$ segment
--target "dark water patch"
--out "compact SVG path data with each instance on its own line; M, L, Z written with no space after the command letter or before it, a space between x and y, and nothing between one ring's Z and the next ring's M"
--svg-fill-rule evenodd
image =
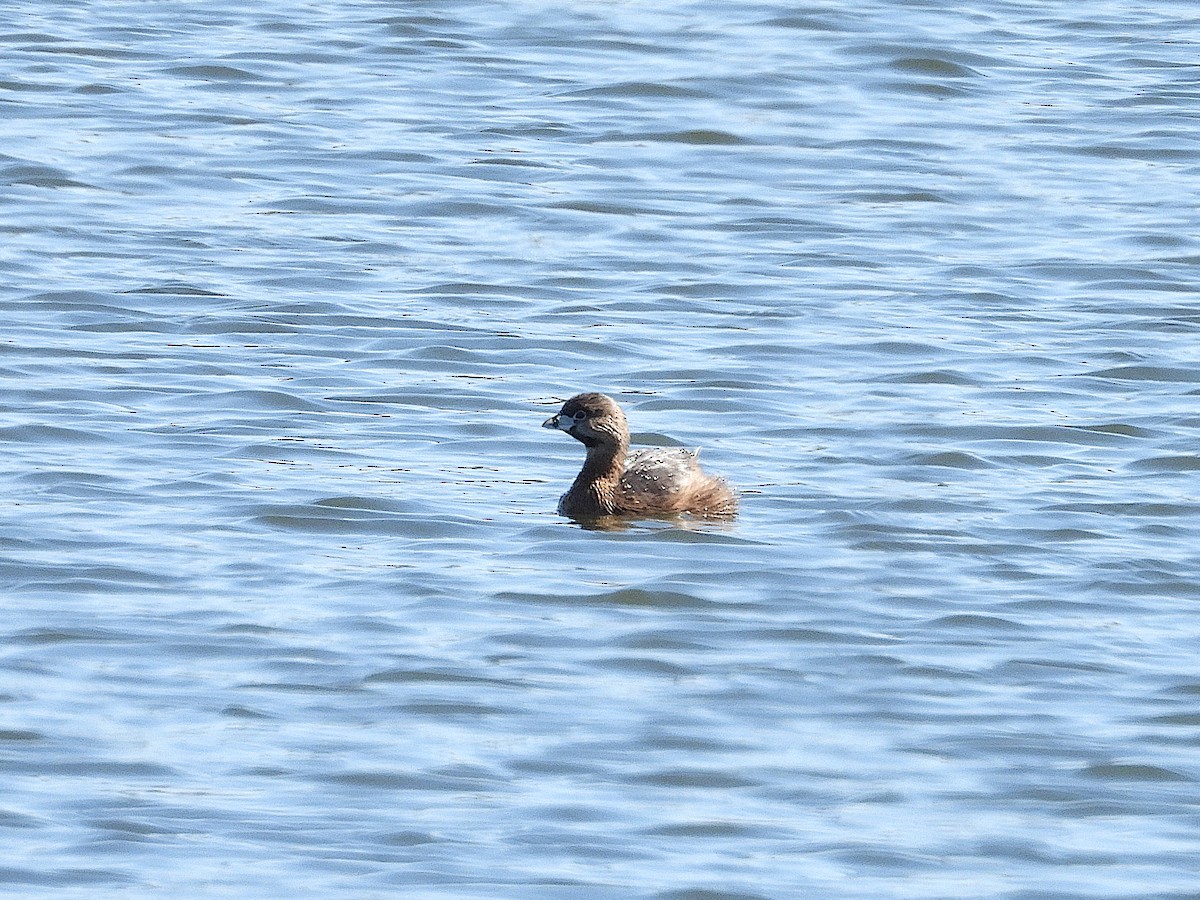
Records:
M0 183L11 185L21 185L51 188L91 188L95 186L77 180L64 170L46 166L30 164L20 164L3 167L0 171Z
M363 684L410 684L520 688L524 686L521 682L507 679L473 675L454 671L427 669L405 669L397 668L374 673L363 678Z
M1161 598L1174 597L1192 599L1200 599L1200 584L1188 577L1172 576L1156 577L1149 575L1136 579L1123 580L1100 578L1094 580L1087 585L1089 589L1099 591L1111 596L1128 598L1139 597Z
M672 678L681 678L695 675L697 671L694 667L678 664L652 657L610 657L591 661L591 666L602 671L614 671L620 673L640 675L661 676Z
M63 889L75 888L132 886L138 883L138 879L133 875L117 870L94 868L58 868L36 869L7 866L0 866L0 884Z
M606 134L592 140L604 142L643 142L677 144L704 146L738 146L750 144L749 140L727 131L704 129L692 129L690 130L657 132L623 133L617 132Z
M922 666L908 666L900 669L901 674L908 676L935 681L969 681L977 679L978 675L973 672L941 666L924 665Z
M1137 517L1174 519L1200 515L1200 503L1170 503L1158 501L1141 501L1114 502L1092 501L1090 502L1074 502L1053 504L1042 508L1048 511L1089 513L1100 515L1120 517L1133 516Z
M44 306L48 309L67 311L126 312L124 308L114 303L114 295L96 291L80 290L63 290L38 292L19 298L14 301L0 301L0 306L15 311L28 309L31 305Z
M979 386L982 382L951 370L936 370L932 371L898 374L886 377L878 378L871 380L883 383L910 384L935 384L969 386Z
M1191 728L1200 728L1200 713L1189 712L1190 713L1164 714L1143 719L1141 723L1151 725L1164 725Z
M670 212L665 208L656 208L622 202L604 202L589 200L568 200L566 201L557 201L545 204L546 209L629 217L654 216L666 216Z
M667 284L650 288L654 293L674 297L708 299L725 299L736 296L743 291L743 287L735 283L719 282L693 282L685 284Z
M1047 670L1067 672L1077 672L1091 674L1107 674L1119 672L1119 668L1110 664L1046 659L1032 658L1028 659L1015 659L1003 664L994 670L996 674L1005 675L1029 675L1031 670Z
M221 715L227 717L234 719L242 719L251 721L266 720L271 720L277 717L262 710L241 704L232 704L225 707L221 710Z
M705 887L694 887L668 890L652 895L654 900L769 900L770 895L753 892L746 892L731 890L716 889Z
M13 94L58 94L62 89L62 85L48 82L30 82L30 80L9 80L5 78L0 78L0 91L7 91Z
M121 293L133 295L147 295L181 297L199 297L226 298L226 294L185 282L169 281L126 290Z
M1177 695L1188 697L1200 696L1200 682L1182 682L1171 686L1168 690L1168 694Z
M254 623L235 623L221 626L213 630L215 634L223 635L246 636L268 638L272 638L290 633L286 629Z
M17 829L43 829L49 824L49 820L39 818L7 810L0 809L0 828Z
M899 642L900 638L879 634L868 634L809 628L782 627L777 628L743 631L742 636L749 641L765 641L774 642L825 645L832 644L857 646L868 645L887 645Z
M653 827L645 830L646 835L671 837L707 839L714 838L782 836L782 831L759 826L753 826L736 822L713 821L703 822L683 822Z
M715 789L724 790L754 787L761 785L759 781L723 770L692 768L681 768L646 772L633 776L631 780L636 784L654 787L693 789Z
M509 167L520 169L536 169L549 170L555 168L547 164L536 160L510 157L481 157L470 161L469 165L475 165Z
M506 781L490 771L477 767L446 767L441 771L425 771L416 774L402 771L360 770L318 776L315 780L346 788L374 791L430 791L435 792L488 791L507 790Z
M54 570L47 567L40 570L32 570L29 574L40 576L21 582L17 586L23 594L93 594L102 595L119 593L126 594L158 594L165 588L178 586L179 580L165 574L156 578L149 577L141 572L123 572L105 567L76 570Z
M1071 865L1104 866L1116 865L1121 861L1121 857L1115 854L1088 852L1074 852L1051 848L1039 842L1010 839L992 839L979 842L972 851L987 858L1005 859L1054 865ZM1026 895L1021 895L1027 900L1033 900Z
M1188 369L1160 366L1119 366L1087 373L1087 377L1102 378L1117 381L1142 381L1172 383L1200 383L1200 369Z
M578 777L586 775L590 770L587 765L572 761L567 758L557 758L551 759L515 759L509 762L509 768L515 772L539 775Z
M1157 433L1145 429L1119 425L1089 426L1055 425L1010 425L976 424L957 426L922 424L904 427L904 431L913 435L946 443L966 442L989 442L1019 444L1028 443L1059 444L1095 446L1126 446L1129 442L1124 438L1135 437L1155 437Z
M286 694L320 696L351 696L361 692L362 688L355 684L346 683L340 684L321 684L297 681L295 682L249 682L236 685L237 690L261 692L273 694Z
M1113 435L1124 437L1147 438L1155 436L1156 431L1122 423L1112 423L1110 424L1088 425L1075 425L1055 426L1100 434Z
M115 335L152 333L159 334L175 334L179 332L177 324L164 318L153 318L137 316L126 316L117 321L101 322L70 325L69 330L78 332L96 334L111 334Z
M539 633L517 633L503 632L491 636L490 641L499 646L506 652L516 648L533 651L543 651L551 647L560 646L566 649L578 649L594 646L594 641L585 637L566 633L549 636ZM528 596L519 594L498 595L497 600L505 600L519 604L530 601ZM539 598L533 598L532 602L537 602Z
M1008 465L1024 467L1049 467L1075 465L1073 461L1054 456L1026 454L1012 454L1001 457L1002 461Z
M265 81L265 77L238 67L219 65L193 65L172 67L164 70L168 74L202 81L213 82L254 83Z
M894 191L854 191L847 194L848 199L859 202L873 204L939 203L949 202L948 198L926 191L896 190Z
M29 48L35 52L45 54L61 54L76 57L110 60L145 60L158 58L155 54L136 51L121 47L103 46L87 46L74 43L52 46L40 46L36 48Z
M970 96L972 92L966 88L956 86L952 84L911 80L901 81L879 81L878 86L881 90L895 93L929 98L941 100L966 97Z
M167 765L148 762L94 759L68 762L48 760L19 765L28 773L43 777L52 776L101 780L106 779L145 779L161 782L178 778L180 773ZM17 768L17 764L9 763L7 768L11 771Z
M741 537L723 530L725 526L718 524L710 524L701 519L692 520L685 517L678 527L657 528L653 529L655 539L666 543L685 544L705 544L739 546L761 546L766 542Z
M443 282L416 289L413 294L423 296L464 296L468 297L489 296L501 296L518 299L528 296L529 290L526 286L470 281L460 281L456 282ZM435 330L445 327L449 330L478 331L478 329L441 323L432 323ZM494 335L495 331L487 331L483 334Z
M179 828L155 825L147 822L127 819L103 819L87 823L89 827L102 831L111 832L126 838L147 838L173 836L181 833Z
M650 651L692 651L701 652L712 649L711 645L705 644L696 640L689 632L656 630L638 632L627 636L618 642L621 646Z
M52 425L29 425L0 427L0 441L52 446L66 444L82 445L95 444L110 444L114 442L114 435Z
M933 57L903 57L892 60L888 65L892 70L901 73L944 78L965 78L978 77L980 73L964 65L959 64L946 59Z
M404 208L404 214L414 220L427 219L475 219L508 218L512 216L513 210L511 206L498 203L489 203L478 201L459 201L444 200L440 201L424 201L408 203ZM363 211L370 211L369 207Z
M394 513L411 512L411 504L380 497L339 496L313 501L316 506L337 510L358 511L365 514L376 513Z
M455 536L486 531L486 526L475 520L457 516L385 513L377 513L367 510L328 509L314 504L303 505L260 505L250 516L250 520L273 529L314 534L352 534L418 538L430 538Z
M385 846L410 847L439 843L442 839L430 833L421 831L399 831L388 833L380 836L376 839Z
M264 203L265 209L259 209L260 214L274 214L278 215L297 214L308 214L325 216L334 215L362 215L381 211L383 201L362 197L306 195L302 196L282 198Z
M841 849L823 851L822 855L827 855L844 863L852 865L857 869L874 870L887 873L894 878L896 872L914 872L931 869L941 864L931 855L890 850L884 847L875 847L855 844Z
M1001 617L982 614L956 614L942 617L929 621L928 627L941 629L960 630L976 630L986 632L1010 632L1024 630L1025 626L1011 620Z
M1099 763L1090 765L1083 770L1083 775L1099 780L1115 782L1136 782L1159 783L1194 782L1195 778L1181 772L1155 765L1131 763Z
M653 729L638 739L648 748L669 751L677 751L688 755L714 753L718 754L743 752L750 749L750 744L735 739L730 736L718 737L703 733L683 733L658 729Z
M1129 468L1133 470L1163 473L1179 473L1200 471L1200 456L1182 455L1164 456L1139 460L1129 463Z
M994 468L995 464L975 455L962 451L943 451L939 452L916 454L905 458L904 464L912 466L922 466L972 470Z
M430 164L438 162L437 157L424 153L378 146L366 149L347 151L343 156L348 159L404 164Z
M889 356L896 356L926 358L941 356L944 350L928 343L893 340L886 340L869 343L855 349L865 353L876 354L884 357Z
M182 335L217 335L231 338L236 336L251 335L284 335L300 333L317 323L301 321L294 322L274 320L264 316L230 317L195 318L172 329L176 333Z
M67 42L63 36L37 31L17 31L0 34L0 43L17 43L37 45L48 45L63 44ZM42 49L38 47L29 49Z
M327 408L322 404L285 391L259 389L227 391L194 395L188 398L188 404L194 408L241 411L286 411L319 412Z
M841 24L832 20L838 15L832 10L822 10L827 13L824 17L811 14L798 14L777 16L764 20L761 24L765 26L806 31L836 33L846 31L848 23Z
M1072 152L1085 157L1095 157L1112 160L1130 160L1160 162L1194 162L1197 155L1195 148L1190 146L1180 147L1143 146L1134 144L1105 142L1101 144L1080 146L1072 148Z
M723 231L788 237L827 228L827 224L818 220L782 215L773 216L754 216L736 219L716 225L719 230ZM837 257L814 253L791 256L787 262L788 266L800 266L806 264L821 266L832 265L840 261Z
M880 501L880 508L900 513L943 514L963 514L973 509L972 505L956 501L927 497L915 497L893 500Z
M1033 543L1045 545L1108 539L1110 535L1100 532L1074 528L1039 529L1028 529L1026 532Z
M399 704L398 708L415 716L428 717L436 720L457 718L472 719L487 717L498 717L525 714L522 709L515 707L505 707L472 701L410 701Z
M39 628L29 629L15 633L7 639L13 643L35 646L65 644L113 644L136 643L138 639L135 635L112 630L96 628L76 627L72 628Z
M101 96L124 93L125 89L111 84L103 83L93 83L79 86L74 89L76 93L88 96Z
M33 742L42 742L46 740L46 736L40 732L28 730L14 729L0 729L0 744L8 744L10 743L21 744Z
M565 91L557 95L561 97L583 98L594 97L608 98L691 99L706 98L711 96L710 92L676 83L649 82L639 81L630 81L601 86Z
M506 591L498 594L498 599L518 602L584 604L590 606L656 609L705 609L717 604L693 595L679 592L633 588L626 588L613 591L587 594L538 594Z

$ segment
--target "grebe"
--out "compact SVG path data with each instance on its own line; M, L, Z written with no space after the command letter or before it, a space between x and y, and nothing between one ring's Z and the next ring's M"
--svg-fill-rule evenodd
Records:
M624 413L612 398L600 393L584 393L567 400L559 412L543 422L543 427L562 430L585 445L587 453L582 469L569 489L559 500L558 511L561 515L580 518L635 514L654 515L682 513L714 518L728 518L737 514L738 500L731 487L723 479L704 474L697 461L698 451L682 449L639 449L629 454L629 431Z

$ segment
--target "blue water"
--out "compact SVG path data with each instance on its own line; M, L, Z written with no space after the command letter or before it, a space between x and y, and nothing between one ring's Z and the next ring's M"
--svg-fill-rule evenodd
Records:
M1194 898L1200 884L1200 626L1200 277L1200 21L1187 3L710 3L187 3L115 1L0 8L0 443L0 588L0 891L20 896L314 896L446 898ZM601 389L622 401L638 444L702 446L704 463L742 490L737 522L649 521L595 531L554 514L583 448L538 426L568 395Z

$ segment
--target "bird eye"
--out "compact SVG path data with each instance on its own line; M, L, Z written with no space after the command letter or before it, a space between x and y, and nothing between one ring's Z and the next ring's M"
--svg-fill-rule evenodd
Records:
M572 417L574 421L578 422L583 420L586 416L584 411L581 410L574 413Z

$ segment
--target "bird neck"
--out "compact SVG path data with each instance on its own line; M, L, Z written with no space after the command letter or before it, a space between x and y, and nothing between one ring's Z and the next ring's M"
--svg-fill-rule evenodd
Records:
M628 449L628 440L606 442L588 447L585 461L568 494L589 507L594 505L596 513L609 514L615 511L618 488L625 466L625 459Z

